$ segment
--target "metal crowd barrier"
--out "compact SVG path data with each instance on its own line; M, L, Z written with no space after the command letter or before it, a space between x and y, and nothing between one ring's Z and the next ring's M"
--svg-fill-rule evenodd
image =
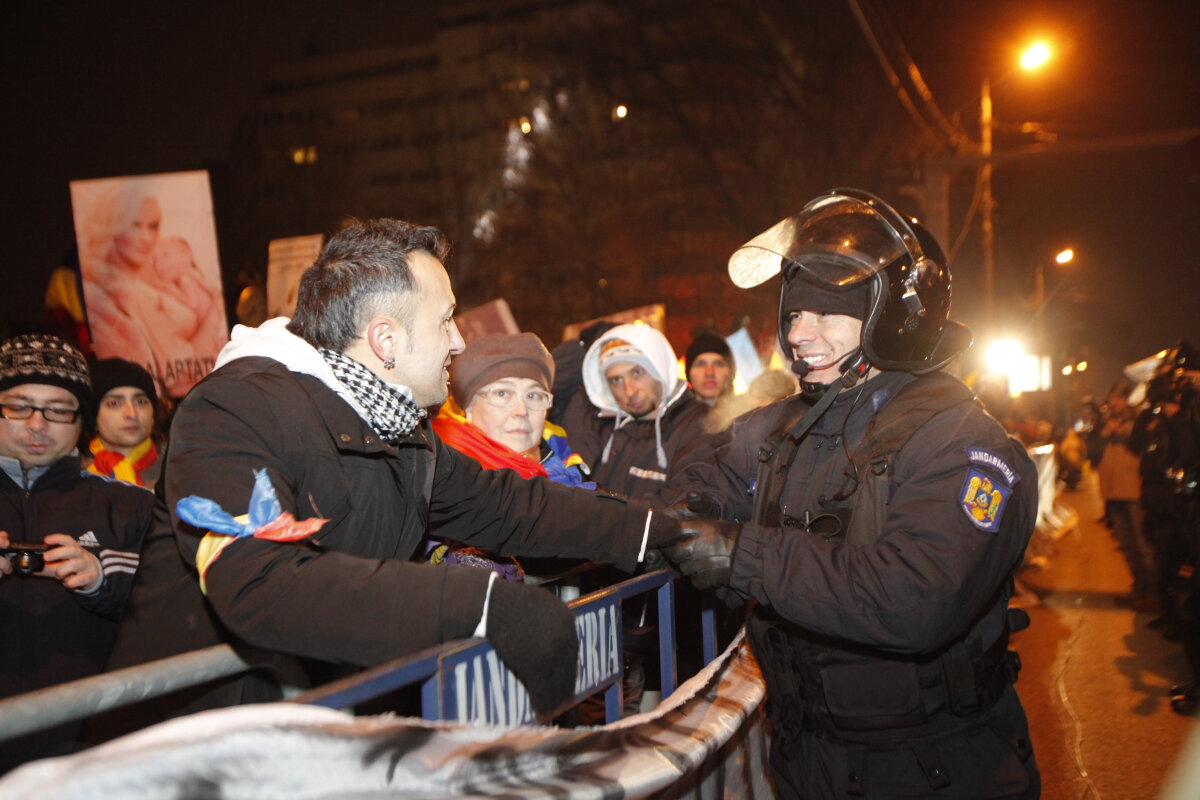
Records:
M1058 467L1055 444L1044 444L1028 447L1027 451L1036 465L1038 486L1038 506L1037 529L1039 535L1046 536L1053 540L1079 524L1077 514L1069 507L1059 502Z
M422 716L427 720L518 725L535 720L524 688L500 661L487 640L473 639L444 644L290 697L291 702L346 709L411 685L420 684ZM256 669L287 676L295 662L286 656L220 645L0 700L0 741ZM580 641L576 704L603 690L606 720L611 723L622 716L624 647L622 601L655 591L658 599L657 625L662 696L666 697L678 686L674 580L680 576L664 568L610 586L568 603L575 616ZM702 663L710 663L717 655L717 635L713 608L689 609L700 614Z

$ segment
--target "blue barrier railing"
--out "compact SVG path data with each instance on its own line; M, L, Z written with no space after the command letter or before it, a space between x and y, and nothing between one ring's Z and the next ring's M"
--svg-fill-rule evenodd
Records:
M444 644L293 696L291 701L348 709L407 686L420 685L422 714L428 720L517 724L533 720L524 688L500 662L486 641L477 639ZM222 644L0 700L0 742L60 724L258 669L276 675L284 686L295 685L287 678L297 672L294 662L279 654L232 647ZM662 693L668 695L677 687L676 598L672 581L679 577L665 568L615 584L570 602L580 639L576 702L603 690L606 721L614 721L621 716L624 649L622 601L657 591L657 625ZM705 664L715 659L717 651L715 618L711 608L698 609L701 628L701 655Z
M525 689L499 659L487 640L476 639L447 644L374 668L296 696L290 701L334 708L349 708L407 686L421 684L422 716L428 720L515 725L535 720ZM624 660L623 601L656 591L661 688L664 697L677 688L676 607L674 586L675 572L663 569L633 578L586 595L568 604L575 615L580 644L575 699L576 704L603 690L606 722L619 720L624 700L622 681ZM704 664L712 661L718 650L713 608L700 608L701 654Z

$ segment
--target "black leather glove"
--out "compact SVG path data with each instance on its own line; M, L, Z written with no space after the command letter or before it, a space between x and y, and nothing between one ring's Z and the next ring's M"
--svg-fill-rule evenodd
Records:
M574 615L555 595L543 588L516 583L501 579L495 581L492 587L486 627L487 638L501 659L527 689L533 709L541 721L546 722L567 703L574 698L579 646Z
M665 547L662 551L696 587L702 590L728 586L731 579L732 559L741 530L741 524L722 520L693 519L681 521L681 540Z

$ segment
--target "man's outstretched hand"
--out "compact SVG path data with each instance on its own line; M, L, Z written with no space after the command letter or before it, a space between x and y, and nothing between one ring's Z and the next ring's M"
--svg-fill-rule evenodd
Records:
M487 638L501 659L527 689L532 706L540 721L546 722L574 697L579 647L574 614L551 592L543 588L516 583L500 579L493 583L486 624Z

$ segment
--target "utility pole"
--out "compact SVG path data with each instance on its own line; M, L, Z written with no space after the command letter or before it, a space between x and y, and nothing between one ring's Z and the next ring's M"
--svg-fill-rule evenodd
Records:
M993 115L989 81L984 79L981 92L980 117L981 140L979 173L982 213L982 251L984 263L984 292L986 329L989 333L994 331L994 283L995 279L994 226L994 199L992 189L992 151Z

